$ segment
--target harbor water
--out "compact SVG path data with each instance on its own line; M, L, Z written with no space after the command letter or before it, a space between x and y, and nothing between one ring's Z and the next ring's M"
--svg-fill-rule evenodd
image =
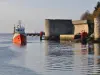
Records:
M27 44L26 46L22 46L16 45L12 43L12 34L0 34L0 75L99 75L100 73L100 44L96 43L89 43L86 45L82 45L81 43L77 43L61 41L49 41L43 40L41 42L39 36L28 36L27 39Z

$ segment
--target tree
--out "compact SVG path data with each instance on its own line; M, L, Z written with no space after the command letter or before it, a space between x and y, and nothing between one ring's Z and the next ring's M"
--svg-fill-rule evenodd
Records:
M100 2L97 2L97 4L93 12L93 14L94 18L99 16L100 14Z
M90 15L89 11L88 10L84 13L83 14L80 19L83 20L87 20L89 15Z
M83 13L80 19L83 20L88 20L89 28L89 34L92 34L94 31L94 18L96 17L100 17L100 2L97 2L97 4L93 12L94 13L90 13L87 9L87 11Z
M83 14L80 19L83 20L89 20L92 24L94 20L94 18L93 13L92 15L88 10L84 13Z
M97 4L95 8L95 11L99 9L98 8L100 7L100 2L97 2Z
M83 20L91 20L89 21L93 23L94 22L94 18L99 16L100 14L100 2L97 2L97 4L93 12L94 13L90 13L88 10L84 13L82 15L80 19Z

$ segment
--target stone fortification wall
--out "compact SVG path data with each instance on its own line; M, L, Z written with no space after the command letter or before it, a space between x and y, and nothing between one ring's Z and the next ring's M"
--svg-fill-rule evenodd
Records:
M89 31L88 24L87 20L75 20L77 21L72 21L72 22L74 25L74 35L77 35L75 34L79 33L83 30L85 30L88 34Z
M68 20L56 19L46 19L45 22L45 35L46 37L53 36L60 36L62 34L73 34L74 32L74 25L72 24L72 20Z
M78 33L81 33L82 30L85 30L88 34L89 30L88 24L87 20L78 20L74 21L70 20L58 19L45 19L45 37L58 36L60 37L61 34L62 35L64 35L65 36L63 37L64 36L61 36L63 38L66 36L65 35L72 35L71 36L71 38L74 38L72 37ZM69 36L68 37L69 39ZM67 38L67 36L66 37Z

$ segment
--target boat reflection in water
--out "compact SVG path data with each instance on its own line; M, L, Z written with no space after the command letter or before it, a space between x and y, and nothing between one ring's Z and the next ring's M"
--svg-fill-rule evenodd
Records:
M83 45L79 43L63 42L46 41L45 41L45 58L46 56L45 63L45 68L48 72L52 72L49 74L53 73L52 74L56 73L54 74L57 75L55 74L60 75L62 74L65 75L69 73L69 74L74 75L85 75L100 74L100 44L96 43L95 44L93 43L89 43L85 45Z
M12 44L16 47L22 48L28 46L25 44L20 44L14 43Z

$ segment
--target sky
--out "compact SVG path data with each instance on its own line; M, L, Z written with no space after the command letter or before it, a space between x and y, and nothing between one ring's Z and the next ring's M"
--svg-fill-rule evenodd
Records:
M82 14L87 10L88 10L92 13L98 1L99 0L0 0L0 33L11 33L13 32L13 28L14 24L18 24L18 20L21 20L24 25L26 29L25 32L37 32L44 31L45 19L66 19L79 20Z

